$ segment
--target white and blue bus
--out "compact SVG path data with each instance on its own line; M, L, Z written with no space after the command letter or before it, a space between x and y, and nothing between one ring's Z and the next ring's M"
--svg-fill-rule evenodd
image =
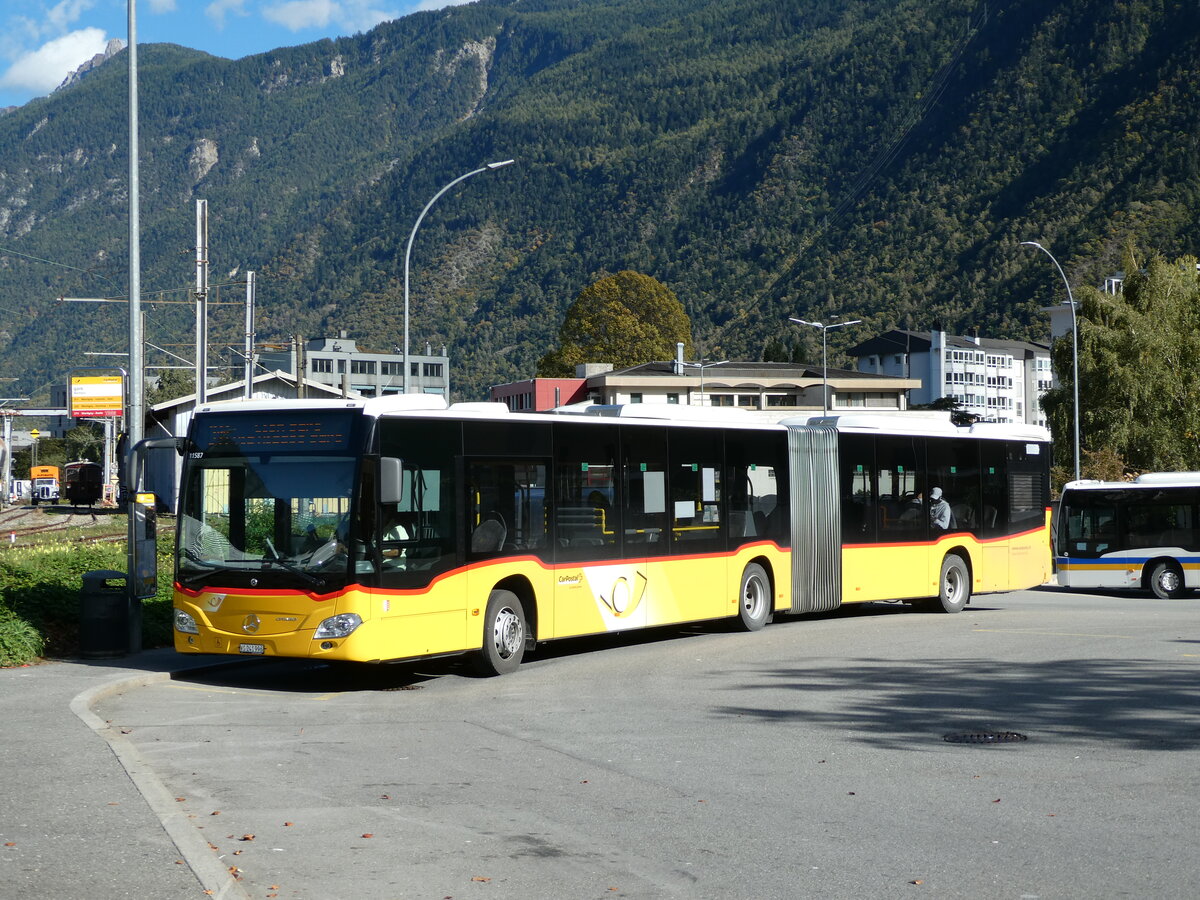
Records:
M1200 472L1145 473L1132 482L1075 481L1064 486L1056 522L1055 558L1059 585L1072 588L1151 590L1158 598L1173 599L1182 596L1186 590L1200 588Z

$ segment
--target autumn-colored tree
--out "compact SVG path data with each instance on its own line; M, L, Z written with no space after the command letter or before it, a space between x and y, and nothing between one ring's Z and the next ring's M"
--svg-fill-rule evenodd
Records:
M559 332L559 347L542 358L537 373L543 377L568 377L574 374L576 365L591 362L610 363L618 369L656 360L674 359L677 342L684 342L686 355L692 352L689 318L674 292L652 277L632 271L624 271L601 279L583 289L568 310Z

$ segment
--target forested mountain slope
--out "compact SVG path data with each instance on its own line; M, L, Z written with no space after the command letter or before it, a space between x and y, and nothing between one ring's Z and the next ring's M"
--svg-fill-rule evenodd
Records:
M1024 238L1046 242L1077 283L1096 282L1117 266L1128 242L1173 256L1198 250L1200 9L1192 0L804 0L486 0L384 23L366 34L231 61L164 44L139 47L144 299L187 300L193 279L194 200L209 200L212 282L236 281L249 268L258 274L260 341L347 331L364 346L387 351L402 342L403 252L417 214L442 185L488 161L515 158L516 165L471 179L441 199L422 224L411 256L412 347L448 345L459 398L478 398L490 383L527 376L553 343L564 311L581 289L602 275L633 268L669 284L691 315L697 344L708 358L758 358L771 338L813 342L814 334L789 335L786 317L852 313L865 324L833 335L832 351L893 325L979 327L997 337L1043 337L1047 327L1038 307L1063 299L1056 272L1017 245ZM123 296L127 283L126 62L122 53L70 87L0 117L0 376L15 377L8 396L39 396L71 366L97 364L86 352L124 350L128 321L123 307L58 304L55 296ZM148 310L147 340L190 357L191 307L164 304ZM241 310L213 308L212 362L238 362L222 348L241 345ZM230 284L220 299L241 300L243 288Z

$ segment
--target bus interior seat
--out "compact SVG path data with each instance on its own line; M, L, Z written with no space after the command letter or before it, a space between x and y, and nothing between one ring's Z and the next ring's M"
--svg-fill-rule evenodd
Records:
M951 505L952 517L956 524L954 527L969 529L974 529L976 525L974 510L970 504L964 503L960 503Z
M473 531L471 537L471 552L476 553L497 552L503 548L507 535L507 528L498 518L490 517L484 519Z
M997 516L997 511L996 507L989 505L984 505L983 509L982 518L983 527L990 529L995 527Z
M729 514L730 530L730 535L738 537L750 537L757 536L754 519L754 514L750 512L742 510L731 510Z

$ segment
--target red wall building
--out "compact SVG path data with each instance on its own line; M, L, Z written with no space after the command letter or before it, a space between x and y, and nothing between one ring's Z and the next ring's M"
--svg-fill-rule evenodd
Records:
M513 412L544 411L560 406L581 402L587 399L586 378L537 378L494 386L490 390L490 397L492 401L504 402Z

